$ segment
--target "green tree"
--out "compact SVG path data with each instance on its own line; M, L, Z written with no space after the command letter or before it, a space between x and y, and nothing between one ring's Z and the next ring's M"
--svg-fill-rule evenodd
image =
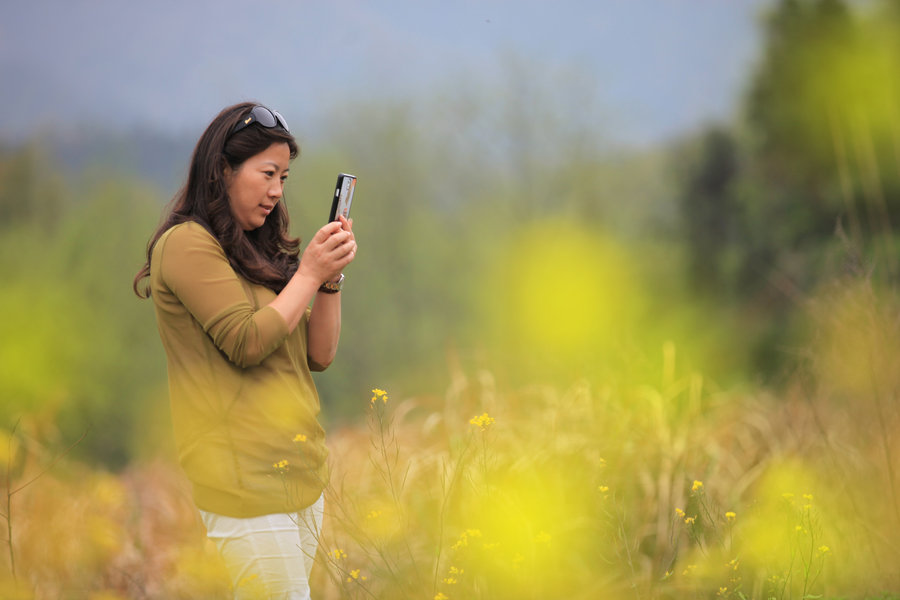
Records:
M745 107L749 161L742 212L748 250L743 259L742 287L746 291L776 280L789 283L803 294L827 277L835 265L825 259L838 240L834 233L839 226L846 230L859 252L868 248L884 267L883 274L896 274L891 225L900 215L900 189L896 157L899 149L900 98L894 84L900 63L900 20L892 3L884 2L874 6L871 13L852 11L840 0L781 0L765 23L763 56L749 86Z
M687 242L689 276L693 286L697 289L709 292L722 292L726 285L727 257L732 252L737 241L738 209L734 190L735 182L739 172L737 145L730 132L719 126L708 130L699 140L699 148L690 154L689 165L682 169L685 174L680 196L680 208L682 216L683 234Z

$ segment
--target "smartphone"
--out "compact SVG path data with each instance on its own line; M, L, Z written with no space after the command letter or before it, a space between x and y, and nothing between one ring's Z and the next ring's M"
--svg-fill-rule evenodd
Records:
M353 175L345 173L340 173L337 178L334 194L329 217L329 222L337 220L341 214L348 220L357 178Z

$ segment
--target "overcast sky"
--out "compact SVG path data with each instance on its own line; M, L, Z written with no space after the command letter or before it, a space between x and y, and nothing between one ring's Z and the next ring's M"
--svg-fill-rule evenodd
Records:
M552 73L566 72L586 82L616 124L613 136L629 143L653 143L732 113L759 50L759 21L768 0L639 0L545 1L533 0L389 1L341 0L325 2L274 0L263 2L164 0L141 2L117 0L20 0L5 3L0 31L0 139L20 139L30 133L89 121L115 130L141 126L172 133L197 132L226 104L249 98L259 99L282 111L296 130L345 99L419 99L453 81L480 83L497 76L512 56L541 82Z

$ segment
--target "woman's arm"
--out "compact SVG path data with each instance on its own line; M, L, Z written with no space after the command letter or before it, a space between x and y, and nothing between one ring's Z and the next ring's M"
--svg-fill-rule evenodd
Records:
M340 216L340 221L329 223L318 231L304 251L299 268L286 287L269 305L282 315L291 331L296 327L310 302L315 298L309 321L308 356L311 365L318 370L326 368L335 357L340 331L341 308L340 303L340 292L333 294L317 292L322 283L336 280L347 265L355 258L357 247L352 230L352 222Z
M307 355L311 370L321 371L328 367L336 355L341 329L341 292L329 293L320 291L316 294L309 321ZM355 258L357 251L357 247L352 228L352 221L341 216L340 221L342 234L350 235L345 243L351 246L350 253L347 257L347 264ZM332 282L342 276L339 270L335 277L328 279Z
M236 365L242 368L257 365L281 344L289 333L285 319L269 306L256 310L249 300L244 286L228 261L221 246L205 228L193 221L173 227L160 238L153 251L151 273L154 301L165 312L176 310L176 303L188 311L215 345Z
M311 371L323 371L330 365L336 355L341 329L341 292L333 293L319 292L315 298L309 320L307 355Z

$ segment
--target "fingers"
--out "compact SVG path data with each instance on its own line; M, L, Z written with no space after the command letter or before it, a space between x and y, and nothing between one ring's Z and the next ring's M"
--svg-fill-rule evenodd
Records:
M353 234L339 229L337 232L333 233L321 243L326 251L331 251L348 243L355 242Z
M339 221L333 221L320 228L312 238L311 243L314 242L321 243L327 240L335 233L341 231L342 226Z
M339 221L335 221L325 225L316 233L304 252L300 263L318 279L323 281L332 279L354 260L358 250L357 244L352 231L352 221L341 216Z

